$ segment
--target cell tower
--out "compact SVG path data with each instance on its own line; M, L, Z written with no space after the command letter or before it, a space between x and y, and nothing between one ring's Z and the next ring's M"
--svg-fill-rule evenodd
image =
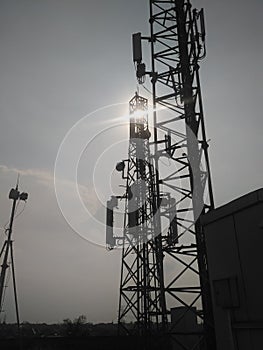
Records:
M13 242L12 238L13 226L16 211L19 201L26 201L28 198L28 194L24 192L20 193L18 190L18 182L16 188L12 188L9 193L9 197L13 202L12 206L10 219L8 227L6 230L6 238L1 249L0 255L1 263L0 286L0 312L4 311L3 310L4 294L6 286L6 273L9 267L9 258L10 260L11 268L13 284L15 303L16 316L18 328L20 327L19 312L17 294L14 261Z
M118 320L120 333L125 334L146 336L151 334L162 327L165 322L166 313L163 284L162 260L159 237L155 234L158 229L158 205L155 193L156 186L155 181L155 173L153 165L153 160L150 154L149 140L151 136L148 124L148 105L147 100L136 93L129 104L130 114L130 134L128 159L117 164L116 169L122 173L122 178L126 180L126 190L123 196L112 197L107 206L107 241L108 247L115 247L118 240L122 246L122 261L120 291L119 310ZM124 232L122 237L113 237L113 210L118 204L118 200L125 200ZM133 322L132 327L124 321Z
M139 228L143 221L143 217L152 217L152 237L145 246L149 247L152 243L151 253L154 258L151 263L137 255L132 258L134 244L123 250L120 295L119 324L128 312L132 312L138 325L142 319L140 312L135 313L136 305L140 305L140 291L148 285L141 271L148 271L151 264L155 264L153 276L157 283L155 289L156 297L148 300L154 300L155 315L160 314L163 328L173 337L177 349L204 349L208 350L216 348L213 325L213 318L204 235L199 217L214 207L208 154L208 144L206 138L199 73L199 62L205 55L205 31L203 11L193 10L189 0L150 1L150 36L142 36L140 32L133 35L133 58L136 68L136 74L139 84L147 84L147 75L151 80L151 86L153 110L153 141L146 140L151 147L151 151L145 159L150 170L145 195L141 189L140 198L151 195L152 209L148 212L140 205L140 215L134 219ZM135 181L131 171L131 165L135 164L135 173L140 174L140 165L131 151L131 140L129 153L126 191L127 205L126 210L129 214L129 195L132 185L130 177ZM151 68L149 72L142 60L142 40L150 43ZM134 296L125 292L126 281L132 281L137 287L133 289ZM124 223L124 235L122 243L128 238L126 232L130 232L132 220ZM145 314L144 319L149 319L152 312L141 303ZM186 328L189 321L196 324L196 328ZM135 231L133 238L138 243L139 232ZM109 237L113 237L113 232L108 232ZM120 170L125 167L123 162ZM121 302L123 298L125 307ZM168 162L168 166L163 164Z

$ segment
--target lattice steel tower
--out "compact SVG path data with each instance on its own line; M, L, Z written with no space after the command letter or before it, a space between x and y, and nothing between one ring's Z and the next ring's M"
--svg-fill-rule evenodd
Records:
M151 234L154 238L146 244L151 247L154 269L153 278L156 282L155 297L148 300L157 300L153 303L155 315L161 315L162 326L174 339L177 349L204 349L208 350L216 348L213 325L213 319L204 234L200 222L200 216L214 207L208 153L208 146L205 130L199 72L199 62L205 55L205 30L203 12L193 9L189 0L150 1L150 36L142 36L140 32L133 35L133 58L136 68L136 73L139 84L147 84L150 76L153 110L153 139L150 143L151 152L147 151L146 163L149 164L149 178L147 178L147 193L151 193L152 208L149 214L139 214L153 216ZM145 270L150 271L151 264L146 260L140 259L138 253L133 263L126 258L132 256L133 245L123 252L120 298L124 298L126 305L123 310L120 302L119 318L120 324L126 310L133 311L140 298L140 289L148 285L141 271ZM150 43L150 54L151 66L149 71L142 59L142 40ZM125 292L125 281L133 280L137 287L134 299ZM152 314L150 309L144 308L144 320ZM135 314L136 321L140 324L141 316ZM131 188L128 174L127 191ZM137 223L144 222L136 217ZM141 273L141 279L134 277ZM130 149L129 160L133 156ZM132 164L131 159L127 164ZM125 225L131 226L126 221Z
M113 248L119 244L122 245L122 259L120 293L118 322L120 334L125 334L146 336L154 333L165 325L166 311L164 295L162 262L160 246L160 238L155 236L159 223L157 198L155 194L156 187L153 160L150 154L149 140L151 135L148 124L148 105L147 100L136 93L129 104L130 114L130 133L128 159L117 164L116 169L122 173L122 178L126 180L126 190L123 196L112 197L107 204L107 242L108 248ZM122 237L114 237L113 232L113 212L119 201L125 201L124 229ZM128 322L132 322L132 326Z

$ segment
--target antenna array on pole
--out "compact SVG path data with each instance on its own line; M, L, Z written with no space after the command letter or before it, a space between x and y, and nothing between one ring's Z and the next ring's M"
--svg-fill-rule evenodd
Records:
M28 194L24 192L20 193L18 189L19 181L19 175L18 177L16 187L11 189L9 193L9 199L13 200L10 219L8 227L5 232L7 237L2 246L0 254L1 263L0 286L0 312L4 311L3 310L4 298L4 292L6 287L6 274L9 267L9 261L10 259L12 277L14 293L16 316L18 328L20 327L19 311L18 304L17 292L15 274L14 258L13 245L12 235L15 216L16 211L19 201L26 201L28 198Z

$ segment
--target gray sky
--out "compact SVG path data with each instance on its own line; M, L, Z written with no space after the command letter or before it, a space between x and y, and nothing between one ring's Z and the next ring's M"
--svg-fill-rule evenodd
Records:
M93 322L116 320L120 269L120 251L110 252L83 239L72 230L61 213L56 200L53 182L54 165L59 147L66 133L82 118L98 108L116 103L128 102L136 88L136 84L131 56L131 33L139 31L148 34L148 0L106 0L96 1L82 0L0 0L0 113L1 117L0 144L1 149L0 172L0 228L8 221L11 203L6 196L16 181L17 171L21 173L21 189L30 193L25 211L17 219L15 225L15 255L21 319L25 321L54 322L84 314ZM252 190L262 187L262 112L263 88L262 15L263 5L261 0L242 1L238 0L194 0L194 6L205 8L207 33L207 57L201 64L201 76L207 134L210 139L210 153L215 199L218 206ZM116 183L110 178L116 160L127 156L126 143L111 148L110 157L106 154L96 163L98 157L115 142L125 139L124 128L103 132L103 137L92 141L92 137L106 128L117 124L112 120L126 113L128 107L121 105L92 114L85 122L82 129L90 143L80 160L79 180L84 192L83 198L94 205L93 212L103 220L104 211L101 203L94 201L94 180L101 202L105 202L111 192L109 184L116 187ZM80 217L94 239L104 237L104 226L95 224L88 218ZM10 282L6 295L5 309L9 322L14 320L13 298ZM60 173L68 202L72 203L71 178ZM70 207L75 218L79 219L77 209ZM69 148L67 155L70 160L74 151ZM4 237L0 230L2 241Z

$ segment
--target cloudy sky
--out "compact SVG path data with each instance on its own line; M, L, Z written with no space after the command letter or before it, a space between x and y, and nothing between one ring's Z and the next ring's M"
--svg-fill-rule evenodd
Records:
M136 89L136 84L131 56L131 33L140 31L148 35L148 0L97 0L0 0L0 114L1 118L0 139L1 154L0 163L0 236L2 244L4 238L3 227L8 221L11 203L7 196L10 188L15 185L18 171L20 175L20 190L29 192L29 199L24 211L16 220L14 233L16 268L21 320L35 322L58 322L84 313L90 322L116 321L120 267L120 251L107 252L101 244L104 238L104 204L113 190L118 190L113 169L117 160L127 156L127 129L125 116L128 102ZM201 74L207 134L210 139L210 157L216 206L221 205L252 190L262 187L262 100L263 63L262 38L263 25L262 18L263 2L259 0L243 1L239 0L194 0L194 6L205 8L207 32L207 58L202 62ZM8 321L14 321L14 312L11 282L8 282L4 308ZM85 212L74 202L79 191L83 203L88 205L89 212ZM54 185L54 169L57 158L57 191L60 203L56 199ZM75 189L74 180L76 164L79 189ZM21 203L16 211L18 215L23 208Z

